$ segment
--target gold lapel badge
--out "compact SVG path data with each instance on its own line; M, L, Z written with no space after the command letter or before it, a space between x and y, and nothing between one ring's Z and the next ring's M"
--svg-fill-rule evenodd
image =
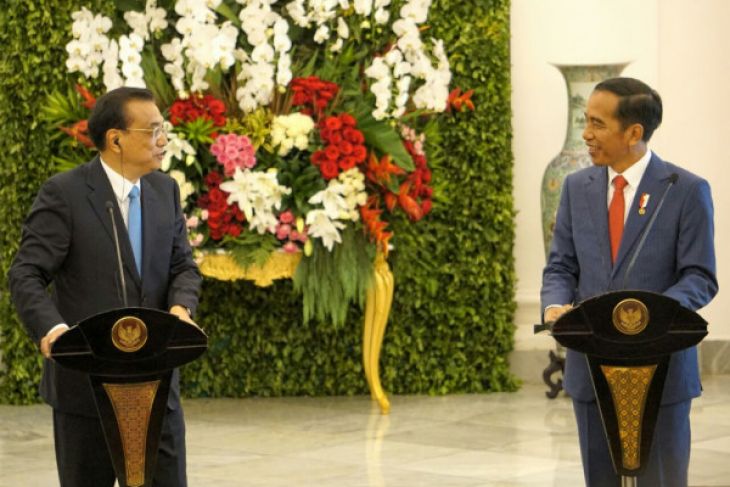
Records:
M647 326L649 322L649 312L645 304L637 299L630 298L620 301L614 308L612 315L612 320L615 328L620 332L626 335L636 335L642 332Z
M111 333L112 342L116 348L123 352L131 353L140 350L146 344L148 336L147 327L143 321L136 317L130 316L120 318L113 326Z
M648 202L650 198L650 194L646 193L643 193L640 198L639 203L639 214L641 215L645 215L646 213L646 208L648 204Z

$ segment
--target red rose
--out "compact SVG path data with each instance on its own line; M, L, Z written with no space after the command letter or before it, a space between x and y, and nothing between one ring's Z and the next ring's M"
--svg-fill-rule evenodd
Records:
M354 129L350 127L346 127L343 131L344 138L350 142L354 144L362 144L364 141L364 137L362 133L358 130Z
M219 100L212 97L208 105L209 110L212 114L217 115L221 115L225 113L225 107L224 103L220 100Z
M325 154L328 160L335 161L339 158L340 154L340 152L338 148L334 145L329 145L325 150Z
M232 224L228 226L227 231L228 234L234 237L238 237L239 236L241 232L241 227L236 224Z
M352 127L355 127L357 122L356 121L354 117L347 113L343 113L339 115L339 119L344 125Z
M330 180L338 176L339 172L338 166L336 162L332 160L327 160L321 164L320 169L322 175L326 180Z
M365 147L361 145L358 145L353 148L352 155L352 157L354 157L358 163L364 162L367 156L367 151Z
M318 166L327 159L327 158L324 151L322 150L318 150L312 154L312 163L316 166Z
M357 162L355 158L351 157L345 157L339 160L339 168L344 171L346 171L353 168L357 165Z
M320 138L326 142L330 142L330 139L332 135L332 132L328 129L323 127L320 131Z
M214 171L207 174L204 179L206 186L211 189L213 188L217 188L220 184L222 182L223 178L221 174L215 171Z
M338 146L343 142L343 138L339 132L335 132L330 136L329 141L330 143Z
M340 141L342 142L338 143L338 147L340 151L343 155L349 155L353 152L353 148L352 144L346 141Z
M342 122L336 117L328 117L325 121L326 128L332 131L340 130L342 126Z

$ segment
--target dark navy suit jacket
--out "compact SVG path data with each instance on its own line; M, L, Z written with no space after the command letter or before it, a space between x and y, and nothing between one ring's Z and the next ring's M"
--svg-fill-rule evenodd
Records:
M706 305L717 293L712 198L707 181L652 154L651 159L630 207L616 262L612 266L608 230L607 202L608 174L606 167L593 166L569 175L564 182L551 250L543 274L543 284L541 293L542 309L551 304L578 303L588 298L613 290L632 289L653 291L673 298L689 309L696 310ZM670 404L699 396L701 391L696 347L672 354L662 404ZM590 402L595 396L585 358L582 354L568 349L565 367L564 388L573 399ZM627 267L642 232L655 210L674 172L680 177L669 191L662 208L628 279L624 284ZM650 195L645 215L639 213L639 198L645 193Z
M142 278L137 271L128 235L109 180L98 157L70 171L56 175L43 184L23 226L21 245L9 273L10 290L21 320L36 343L56 324L65 323L72 325L92 315L123 306L112 226L106 203L113 202L121 249L129 306L141 306L167 311L172 304L184 305L193 312L197 306L201 278L188 243L185 222L180 206L178 186L169 176L156 171L141 178L141 190L143 249ZM58 411L88 416L97 415L88 378L83 374L60 367L53 361L45 360L40 395ZM178 374L175 370L168 407L177 408L179 404Z

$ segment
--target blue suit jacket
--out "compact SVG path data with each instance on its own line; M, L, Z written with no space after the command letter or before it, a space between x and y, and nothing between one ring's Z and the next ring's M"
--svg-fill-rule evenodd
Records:
M593 166L567 176L563 187L550 255L543 273L543 284L541 292L542 309L551 304L578 303L588 298L618 289L637 289L658 292L673 298L689 309L696 310L707 304L718 291L715 269L713 208L709 184L703 179L652 154L651 159L630 208L616 262L612 266L608 230L607 202L608 168ZM701 391L696 351L694 347L672 355L661 404L670 404L699 396ZM595 396L585 358L582 354L568 349L563 384L566 391L575 400L592 401ZM642 232L655 210L674 172L680 177L670 191L624 286L624 280L627 267ZM650 196L645 215L639 215L639 197L646 192Z

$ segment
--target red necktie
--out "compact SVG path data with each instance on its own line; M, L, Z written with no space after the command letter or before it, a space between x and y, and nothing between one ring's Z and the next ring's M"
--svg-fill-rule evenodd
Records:
M623 190L628 183L623 176L619 175L612 180L614 188L613 196L609 206L608 216L609 222L609 232L611 248L612 260L615 263L622 236L624 225L625 203Z

